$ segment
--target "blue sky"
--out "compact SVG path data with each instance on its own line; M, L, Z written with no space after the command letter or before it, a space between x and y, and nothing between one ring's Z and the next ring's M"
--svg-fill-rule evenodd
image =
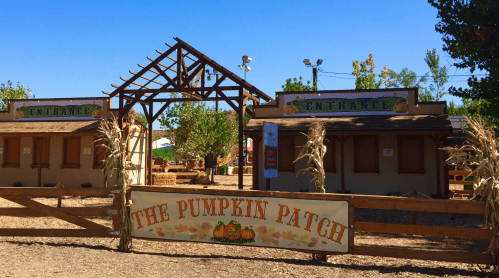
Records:
M429 71L424 60L427 49L436 48L442 65L450 65L453 61L442 49L443 41L435 29L437 11L425 1L381 1L132 1L0 1L3 12L0 24L0 83L19 82L32 89L37 98L90 97L103 97L102 91L113 91L111 84L121 85L120 76L127 78L131 76L128 71L139 71L137 64L148 65L147 56L154 58L158 56L156 50L164 51L169 48L164 43L175 44L173 37L178 37L228 69L243 77L243 73L238 67L244 53L253 59L246 80L273 98L287 78L302 76L306 80L312 80L312 69L304 66L303 59L324 60L319 78L319 90L355 89L353 77L329 74L325 72L351 73L353 59L364 60L373 52L378 74L385 65L398 72L405 66L421 75ZM458 87L467 86L466 77L455 76L448 84ZM457 70L451 66L449 74L468 75L470 70ZM445 97L446 100L454 99L461 103L457 98ZM159 130L159 123L155 123L154 128Z

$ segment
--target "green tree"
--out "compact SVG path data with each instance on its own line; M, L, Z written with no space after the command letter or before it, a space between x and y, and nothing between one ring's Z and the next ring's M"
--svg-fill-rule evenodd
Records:
M137 116L136 121L137 121L145 127L148 128L148 123L146 118L144 114L142 113L137 113Z
M12 82L9 80L7 83L7 85L3 84L0 85L0 111L4 111L8 110L8 103L9 99L29 99L31 96L31 89L23 87L25 86L23 85L17 84L17 88L12 87Z
M435 25L435 30L443 35L443 39L444 43L443 50L450 54L452 58L456 59L454 65L458 68L469 68L472 75L468 80L468 84L470 88L461 88L449 87L449 93L456 96L470 98L474 100L483 99L489 102L488 110L482 112L499 119L499 100L498 96L499 80L499 26L497 22L499 10L499 0L444 1L440 0L429 0L428 2L438 10L437 17L441 20ZM485 77L479 79L472 74L477 68L488 73Z
M390 69L389 70L389 75L392 81L392 83L387 87L402 88L418 88L422 89L423 88L421 84L423 84L427 82L426 76L420 77L419 80L417 75L414 71L410 70L406 67L407 68L402 69L400 73L396 73L396 72Z
M284 92L305 91L317 91L317 85L316 83L311 86L310 83L312 82L308 81L307 81L306 85L304 84L303 83L301 75L298 79L296 78L291 79L291 78L286 79L286 84L281 86Z
M374 72L375 64L373 58L373 54L369 54L369 58L359 64L359 60L354 60L352 64L353 68L352 75L356 76L355 87L356 90L365 89L378 89L384 84L386 88L393 82L388 76L390 72L385 65L381 73L377 76ZM376 80L376 78L377 77L380 79Z
M440 67L439 56L436 52L435 48L432 50L427 50L427 54L424 60L428 66L430 70L430 78L431 84L427 87L423 87L419 94L419 99L424 102L439 101L441 100L443 96L447 94L445 90L445 85L449 78L448 74L448 70L446 66Z
M177 160L181 160L190 159L198 155L203 157L212 151L220 155L225 148L226 152L232 151L238 142L238 128L237 121L228 119L226 111L218 113L211 109L203 102L178 102L164 112L159 119L162 128L174 132L168 132L166 138L172 141L172 152Z
M499 119L492 115L487 115L488 110L491 105L490 101L482 99L474 100L467 98L462 98L463 104L459 106L457 106L451 101L448 108L448 115L465 115L469 118L476 121L481 117L484 126L493 129L499 135Z

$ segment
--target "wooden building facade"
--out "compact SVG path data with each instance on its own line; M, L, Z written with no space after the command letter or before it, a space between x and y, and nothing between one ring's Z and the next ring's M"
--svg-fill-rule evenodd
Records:
M452 132L452 127L447 114L445 102L418 103L417 89L386 89L384 90L366 90L299 92L286 92L276 93L276 102L255 106L254 115L245 128L245 134L254 140L253 189L299 192L298 191L315 191L315 187L306 174L298 174L298 169L304 169L306 164L304 159L293 163L306 143L306 136L302 134L307 132L312 122L319 121L326 127L326 139L324 143L327 149L324 159L326 192L350 192L356 194L384 195L397 192L402 194L415 190L429 196L448 194L448 182L444 153L439 149L447 144L447 138ZM267 181L263 175L264 164L262 130L263 122L278 124L278 177Z
M117 117L117 110L111 108L111 98L46 99L11 100L7 111L0 111L0 186L11 186L15 183L19 182L26 186L33 187L59 183L64 187L74 188L89 183L94 187L105 187L114 185L116 175L109 177L105 175L103 163L106 153L98 141L102 134L99 130L100 122L112 119L113 115ZM127 144L127 159L133 163L131 170L132 184L145 184L146 130L139 122L128 128L135 129L135 134Z

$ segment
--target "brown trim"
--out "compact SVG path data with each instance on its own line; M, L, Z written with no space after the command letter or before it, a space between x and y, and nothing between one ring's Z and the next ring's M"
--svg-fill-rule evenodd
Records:
M10 136L8 137L4 137L3 144L4 151L3 152L3 159L2 168L20 168L21 147L21 137L19 136ZM18 141L19 147L17 157L18 162L16 163L6 163L8 156L8 152L9 148L8 145L10 140L14 140Z
M354 173L378 173L379 175L379 137L376 135L367 135L362 137L358 136L354 136ZM359 140L362 139L366 139L369 138L374 139L375 147L374 157L369 159L374 159L374 168L368 169L362 169L359 167L359 163L360 159L365 155L359 153L359 144L360 144Z
M67 136L69 137L63 137L63 152L61 168L63 169L68 168L78 169L80 168L81 156L81 137L71 136ZM73 164L71 165L67 164L67 140L69 139L77 139L78 141L78 164Z
M281 162L279 158L282 154L279 150L279 148L286 148L286 150L291 151L290 148L293 148L293 151L295 151L293 155L293 162L295 158L296 160L296 147L295 149L296 143L296 136L283 135L279 134L278 139L278 141L280 141L285 138L287 139L291 139L291 146L283 146L281 142L279 142L278 143L278 172L295 172L295 164L291 162L290 166L288 167L283 167Z
M426 174L425 165L424 151L425 147L425 141L424 136L420 135L416 135L408 136L404 135L401 135L397 136L397 141L398 165L397 170L398 174ZM418 140L422 149L419 150L419 166L417 170L413 170L401 169L401 164L403 160L404 156L403 158L402 145L403 141L408 139L413 140Z

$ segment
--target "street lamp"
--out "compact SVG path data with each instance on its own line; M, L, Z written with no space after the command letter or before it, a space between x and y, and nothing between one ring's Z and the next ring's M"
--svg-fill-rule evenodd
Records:
M318 59L315 65L312 65L311 60L309 59L304 59L303 62L307 67L312 67L313 69L313 84L316 84L317 82L317 70L322 71L322 68L318 67L322 64L323 60L322 59Z
M242 64L237 66L242 70L244 69L244 80L246 80L246 72L249 72L251 69L247 64L251 62L252 60L252 58L249 58L247 55L243 55L242 58Z

